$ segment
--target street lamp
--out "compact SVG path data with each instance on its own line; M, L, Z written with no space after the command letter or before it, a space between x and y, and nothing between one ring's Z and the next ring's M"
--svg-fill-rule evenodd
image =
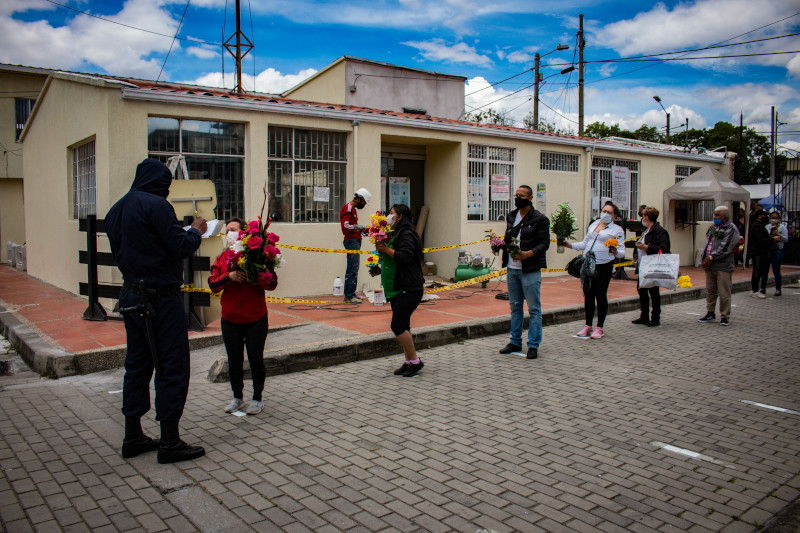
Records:
M534 128L538 129L539 122L538 115L539 93L539 83L544 80L539 71L540 67L540 59L556 51L561 51L569 49L569 46L565 44L559 44L555 49L543 55L536 53L535 56L535 73L534 96L534 101L533 118ZM562 69L561 74L574 70L574 66L563 70Z
M670 113L667 112L662 103L660 97L656 95L652 97L662 108L666 114L666 143L670 145Z

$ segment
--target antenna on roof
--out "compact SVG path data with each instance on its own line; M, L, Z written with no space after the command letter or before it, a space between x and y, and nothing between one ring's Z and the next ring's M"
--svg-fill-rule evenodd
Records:
M239 94L245 92L242 85L242 59L255 47L250 40L241 30L240 19L240 0L236 0L235 4L236 18L236 32L222 44L228 52L234 57L236 66L236 82L232 92ZM231 42L235 40L235 44ZM243 44L242 40L246 41Z

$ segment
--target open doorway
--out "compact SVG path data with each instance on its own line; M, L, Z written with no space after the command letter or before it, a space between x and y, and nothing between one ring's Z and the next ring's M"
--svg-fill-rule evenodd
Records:
M381 210L386 211L395 203L404 203L410 207L415 222L418 218L420 210L425 201L425 163L424 146L394 147L383 147L381 161Z

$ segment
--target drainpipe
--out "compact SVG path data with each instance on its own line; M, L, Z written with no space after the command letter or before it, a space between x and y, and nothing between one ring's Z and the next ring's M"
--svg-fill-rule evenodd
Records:
M591 200L592 196L591 179L591 170L593 162L593 157L597 141L596 139L591 147L586 146L586 151L588 152L587 163L587 168L586 197L584 203L584 228L588 228L591 217ZM599 194L599 182L598 184L598 196Z
M358 180L358 167L359 163L358 158L358 133L360 122L359 120L355 120L352 122L353 130L353 160L354 158L353 167L353 191L357 191L359 187Z

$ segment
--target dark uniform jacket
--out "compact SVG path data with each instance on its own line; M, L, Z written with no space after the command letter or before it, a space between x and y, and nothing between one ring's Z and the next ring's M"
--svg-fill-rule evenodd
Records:
M419 239L411 224L402 224L395 231L394 241L392 245L394 250L394 260L396 264L394 287L394 291L422 291L424 283L421 265L422 257L422 247Z
M670 254L670 240L668 232L656 221L645 235L643 241L648 247L646 251L647 255L655 255L659 253L666 254ZM637 260L636 271L638 274L638 262ZM638 248L635 251L638 257Z
M146 159L137 166L136 174L130 190L110 209L105 218L105 226L113 254L125 281L135 283L142 281L149 287L179 286L183 283L183 259L190 256L201 244L201 233L196 229L184 230L176 217L173 207L166 199L172 179L169 169L160 160Z
M505 236L519 237L521 251L533 250L534 255L522 261L522 270L524 274L546 268L546 252L550 244L549 236L550 222L545 215L531 207L530 211L520 222L519 227L515 228L514 223L519 210L515 209L506 216L507 225ZM502 266L507 267L509 260L508 254L504 249L503 253Z

